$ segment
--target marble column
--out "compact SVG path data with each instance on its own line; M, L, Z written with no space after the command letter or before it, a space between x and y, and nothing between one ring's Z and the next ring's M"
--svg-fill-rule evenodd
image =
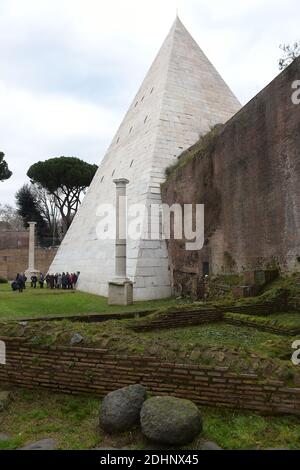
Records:
M123 280L127 280L127 218L126 195L126 187L130 182L126 179L119 179L114 181L116 188L116 231L115 254L115 274L117 279Z
M131 305L133 302L133 284L127 277L127 215L126 192L126 188L129 183L128 179L115 179L114 181L116 188L116 230L115 253L115 279L109 282L109 300L108 298L109 305Z
M29 245L28 264L28 268L26 272L27 277L29 277L34 274L38 272L35 268L35 234L36 222L29 222Z

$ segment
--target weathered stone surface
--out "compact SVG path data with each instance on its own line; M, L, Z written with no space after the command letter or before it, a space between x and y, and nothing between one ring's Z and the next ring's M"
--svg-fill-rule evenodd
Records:
M54 439L44 439L39 441L31 443L30 443L18 450L54 450L58 448L58 442Z
M165 444L176 445L186 444L192 442L197 435L202 431L202 419L199 411L196 405L190 401L178 399L173 397L155 397L146 401L143 406L141 412L141 420L142 432L149 440Z
M173 269L175 291L182 291L186 295L193 295L191 282L193 277L190 273L182 277L183 266L199 270L201 277L208 262L210 274L242 272L246 269L252 271L261 270L274 263L285 272L299 271L300 238L296 236L300 227L300 213L298 203L293 201L300 201L300 165L299 152L300 138L299 131L300 107L293 104L291 98L291 84L300 78L300 58L298 58L227 123L205 152L201 141L193 150L195 158L186 158L186 165L181 165L177 177L172 177L162 189L162 201L167 204L194 204L200 201L205 205L205 247L197 252L187 252L182 249L182 240L172 240L168 243L170 262ZM284 238L281 232L284 225ZM256 283L254 278L249 284ZM192 153L187 151L186 156Z
M113 261L115 253L114 240L110 239L100 240L96 235L97 226L100 220L94 209L100 204L110 204L115 202L115 190L112 178L127 178L130 182L128 189L128 205L137 204L161 204L160 185L165 179L165 169L176 161L179 154L197 141L199 135L205 133L215 124L228 121L240 108L240 104L202 51L180 21L177 18L170 32L142 85L102 162L86 196L65 238L49 271L56 272L80 270L78 289L106 296L108 292L108 284L114 277L114 265ZM130 239L127 246L128 276L134 279L134 300L142 300L168 297L172 294L166 240ZM142 222L141 234L145 233L146 227Z
M139 424L140 418L140 412L147 395L146 389L140 385L134 385L115 391L107 395L103 400L100 412L100 424L107 433L116 433L129 430L135 425Z
M84 341L84 338L79 334L77 333L73 335L70 341L70 345L72 346L80 344Z
M10 400L11 394L11 392L7 391L0 391L0 412L4 410L8 405Z
M8 434L4 433L0 433L0 442L2 442L7 441L11 439L11 436Z

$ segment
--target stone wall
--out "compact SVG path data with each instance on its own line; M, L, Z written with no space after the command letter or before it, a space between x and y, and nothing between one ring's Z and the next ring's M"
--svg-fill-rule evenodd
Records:
M83 393L96 394L102 397L113 390L135 383L141 383L154 395L173 395L180 398L190 399L199 405L214 406L257 411L265 413L300 415L300 389L287 387L282 381L262 381L254 374L242 374L238 375L225 368L214 368L197 365L185 365L172 363L158 362L153 358L141 357L131 357L110 355L107 350L100 350L80 348L32 346L17 338L0 338L6 342L7 352L7 365L0 365L0 381L14 385L30 388L40 387L66 393Z
M28 267L28 246L23 248L5 249L0 250L0 276L6 279L11 280L15 278L18 272L24 272ZM49 267L53 260L57 251L57 248L36 248L35 253L35 267L42 272L45 273L48 271Z
M205 247L199 252L186 252L182 241L171 241L168 246L175 291L182 292L190 281L192 275L185 274L186 281L182 273L195 272L200 279L203 273L204 263L209 263L210 274L233 273L277 266L284 272L300 271L300 213L299 209L300 193L300 106L292 103L292 83L300 78L300 58L295 61L218 131L211 142L206 143L206 147L201 143L193 147L182 156L181 164L169 177L167 182L163 187L163 202L171 204L205 203Z
M0 250L9 249L25 248L28 247L29 241L29 234L28 230L20 231L2 230L4 231L0 231Z
M223 313L215 309L208 309L206 310L184 311L172 312L164 314L158 317L153 319L149 319L145 321L140 321L131 327L135 332L151 331L157 329L165 329L185 327L193 325L198 325L220 321L223 319Z

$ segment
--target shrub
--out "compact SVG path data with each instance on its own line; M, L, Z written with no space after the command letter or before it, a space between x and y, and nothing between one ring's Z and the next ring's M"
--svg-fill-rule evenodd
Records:
M0 276L0 284L7 284L8 281L6 281L8 280Z

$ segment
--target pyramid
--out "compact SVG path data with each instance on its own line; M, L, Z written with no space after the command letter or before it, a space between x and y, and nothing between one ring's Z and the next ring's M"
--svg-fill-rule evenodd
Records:
M97 212L98 204L115 203L115 185L112 180L119 178L127 178L130 182L127 188L128 203L151 204L161 202L160 185L165 179L165 169L173 164L181 153L192 145L215 124L224 123L236 113L242 106L178 18L177 18L170 31L103 159L77 214L57 253L49 272L80 271L78 286L79 290L104 296L108 296L108 282L114 278L115 262L115 240L99 240L96 231L98 221ZM171 285L169 261L166 242L162 240L147 240L141 235L141 239L128 241L127 254L127 275L134 283L134 300L147 300L171 297Z

